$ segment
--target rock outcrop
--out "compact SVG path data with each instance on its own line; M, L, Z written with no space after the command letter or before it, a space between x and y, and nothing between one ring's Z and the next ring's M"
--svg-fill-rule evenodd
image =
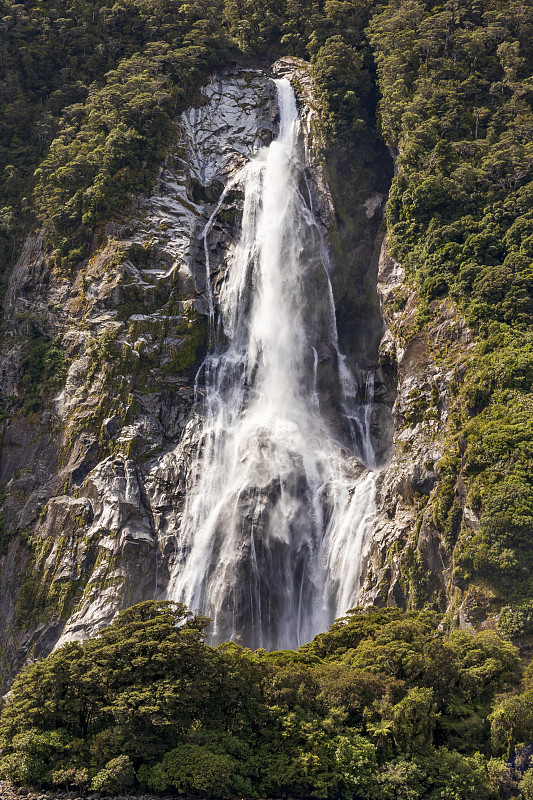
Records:
M179 516L182 463L173 468L171 454L182 436L194 403L193 373L207 346L207 319L211 294L207 289L206 254L213 287L223 279L224 254L232 243L240 209L240 193L224 192L237 170L276 133L275 89L263 71L241 70L215 77L202 91L202 103L176 119L176 145L164 161L151 196L136 198L133 207L96 234L92 256L69 272L57 266L39 234L28 239L11 276L5 303L6 334L0 357L1 391L11 410L3 428L0 476L7 490L3 513L5 553L1 563L0 597L4 679L19 668L27 657L45 654L59 641L90 635L110 621L119 608L162 594L165 584L165 532ZM61 350L67 372L62 388L34 413L28 407L24 376L28 359L27 337Z
M439 464L451 442L449 423L454 384L461 378L461 365L474 346L472 335L452 300L435 301L424 311L414 286L407 281L404 270L390 255L385 237L379 261L378 288L386 326L380 349L381 364L387 376L391 394L396 393L393 409L394 431L394 448L390 463L379 473L378 518L368 561L367 575L362 596L363 603L399 606L420 606L428 601L445 611L456 590L451 583L451 560L441 530L435 523L434 505L439 488L440 471ZM461 487L455 487L456 496Z
M0 668L6 683L28 658L43 656L59 643L94 634L121 609L140 600L163 597L178 533L185 483L195 444L194 375L208 345L210 322L224 275L227 252L236 239L243 195L231 181L242 165L277 133L277 109L273 84L262 70L240 69L217 76L202 90L202 102L176 120L176 144L164 161L151 196L136 198L132 207L95 233L91 257L66 269L45 247L40 234L28 239L11 276L5 303L5 336L0 355L1 394L7 399L8 415L2 426L0 477L5 487L0 575L0 638L4 644ZM307 190L324 235L339 225L322 160L319 119L308 69L296 59L281 59L273 74L289 76L299 96L307 157ZM359 272L368 274L381 220L384 195L373 187L361 195L361 217L369 220L368 241ZM377 440L386 426L388 412L385 381L379 378L374 424ZM347 309L358 287L347 290L342 259L333 258L333 280ZM55 360L61 367L55 384L44 365ZM44 386L28 383L31 369ZM347 352L353 367L357 369L357 352ZM387 450L388 432L384 437L382 460ZM368 368L368 347L361 362Z
M41 233L28 238L10 278L4 305L4 338L0 353L0 390L9 411L1 423L0 480L4 489L0 525L0 669L5 683L28 659L42 656L60 643L94 634L122 609L141 600L164 597L177 545L185 488L196 445L195 373L207 349L230 250L238 233L243 196L234 179L241 167L277 134L278 114L274 85L263 70L240 69L214 77L202 91L202 101L176 120L176 145L167 155L150 196L135 198L133 205L95 234L91 257L67 269L45 247ZM307 64L291 57L276 62L271 74L289 77L298 96L307 166L305 189L323 237L332 240L331 273L341 344L353 372L373 375L375 401L372 413L373 443L379 465L376 527L366 565L362 603L404 606L431 602L443 610L454 607L461 625L471 624L474 612L453 582L453 565L441 527L436 522L441 460L450 442L449 420L454 384L461 379L461 364L474 345L471 334L451 300L435 301L425 310L400 265L389 256L386 238L380 248L388 167L377 167L379 145L371 159L366 148L367 176L356 207L358 243L346 223L335 183L336 161L323 138L314 85ZM452 490L466 524L475 530L477 520L457 485ZM320 353L325 377L332 353ZM47 363L61 364L55 384Z
M110 622L118 611L140 600L164 597L177 545L186 484L197 442L195 373L212 337L218 293L224 281L228 254L238 234L243 196L234 179L241 167L277 134L278 114L274 85L263 70L238 69L215 77L202 90L202 101L176 120L176 145L167 155L150 196L136 198L132 206L95 233L91 257L67 269L45 247L41 233L28 238L10 278L4 305L4 338L0 353L0 390L8 411L1 423L0 479L4 488L0 525L0 671L6 684L29 658L40 657L65 641L90 636ZM447 453L454 384L461 379L462 362L474 345L471 334L451 300L435 301L425 309L400 266L389 256L386 238L380 250L388 167L378 167L380 144L370 159L365 142L366 177L357 202L353 230L347 225L335 176L338 165L323 138L314 85L307 64L291 57L276 62L271 74L290 78L299 100L306 161L305 189L324 238L332 240L331 271L341 346L354 373L372 375L375 399L371 426L379 470L376 526L365 569L362 603L404 606L430 602L443 610L454 607L461 625L469 625L475 614L453 582L453 566L442 529L436 522L441 458ZM466 524L475 530L477 521L458 485L451 487ZM319 353L325 384L332 353Z

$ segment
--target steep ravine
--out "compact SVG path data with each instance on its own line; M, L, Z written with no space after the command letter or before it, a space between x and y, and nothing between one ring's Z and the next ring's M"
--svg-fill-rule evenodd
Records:
M3 548L0 576L0 639L4 644L1 669L5 681L30 657L45 655L58 643L94 634L121 609L140 600L165 596L194 443L189 422L194 411L194 375L207 347L209 299L206 289L206 249L215 299L224 279L225 258L237 235L242 206L242 192L230 189L218 208L223 189L260 144L268 144L277 131L278 119L273 84L263 71L239 70L216 76L202 91L205 102L176 120L177 143L162 166L154 191L96 234L91 258L67 272L55 266L38 234L27 241L11 277L5 301L5 335L0 361L1 393L9 399L10 416L3 424L0 478L5 485ZM380 464L391 459L391 407L394 397L395 449L389 467L378 474L378 520L364 587L364 602L404 605L417 599L414 585L445 607L449 596L447 558L439 535L422 511L438 480L437 463L445 447L450 382L462 353L470 346L469 334L450 304L434 309L432 328L416 329L417 297L404 286L402 269L388 258L385 244L379 257L387 176L390 171L384 146L375 140L361 188L356 229L363 232L355 250L328 185L321 152L323 143L311 80L305 66L293 59L281 59L274 71L290 78L300 100L308 168L308 186L322 231L336 242L332 280L341 343L352 370L378 368L372 430ZM44 343L45 357L52 346L63 352L67 373L62 386L50 383L49 401L39 411L24 406L24 374L38 358L36 347ZM375 283L379 265L379 295L388 325L379 354L382 320ZM319 356L326 378L331 353ZM218 213L204 241L202 234L217 207ZM450 336L459 346L450 357Z

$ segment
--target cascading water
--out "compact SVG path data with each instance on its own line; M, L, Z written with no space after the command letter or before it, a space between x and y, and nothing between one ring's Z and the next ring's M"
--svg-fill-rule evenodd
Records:
M199 416L190 423L189 434L197 441L196 455L189 469L185 506L167 596L212 617L211 642L233 639L251 647L290 648L305 643L355 603L358 594L361 564L372 530L375 488L372 474L364 467L375 467L369 428L372 393L371 379L361 389L339 350L327 252L309 201L304 200L305 177L298 137L299 121L294 93L286 78L276 82L280 113L280 136L244 167L232 183L245 189L241 236L231 255L226 282L221 292L219 342L205 360L198 377L204 398ZM337 388L320 375L324 352L332 353ZM327 391L338 397L336 426L332 425ZM207 223L206 236L218 210Z

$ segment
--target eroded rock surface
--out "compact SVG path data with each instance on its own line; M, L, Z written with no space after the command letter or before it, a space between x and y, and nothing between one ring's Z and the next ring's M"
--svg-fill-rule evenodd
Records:
M5 308L6 337L0 355L1 394L9 398L10 415L3 428L0 470L8 496L3 508L5 534L0 573L0 637L5 644L0 668L6 682L28 657L44 655L59 643L91 635L110 622L119 610L141 600L164 597L177 538L187 476L195 446L194 374L207 348L209 313L224 279L227 254L237 235L243 197L231 180L246 161L276 134L278 113L274 85L264 71L240 70L216 76L202 91L202 103L176 120L177 144L167 156L150 197L136 198L132 208L97 232L91 257L67 270L45 250L41 235L28 238L10 280ZM335 210L322 162L318 114L308 69L296 59L281 59L272 72L291 78L299 96L307 165L306 188L324 237L336 225ZM40 342L53 343L64 356L67 377L44 408L24 409L25 342L30 334ZM390 441L389 389L384 371L378 371L373 423L380 461L387 460ZM384 193L373 189L361 199L362 215L369 220L367 252L371 254L381 221ZM332 257L333 282L346 302L345 265ZM325 370L333 355L326 349L319 354ZM352 367L358 369L356 354L348 352ZM383 498L392 490L383 478ZM383 527L381 538L394 535ZM370 350L362 358L367 369Z
M381 344L381 361L392 391L397 392L393 409L394 431L394 448L391 460L378 477L378 519L371 549L362 601L369 604L403 606L409 603L422 606L425 601L436 603L445 611L454 588L450 586L450 559L443 539L433 520L433 505L440 477L439 464L450 441L448 422L454 382L460 379L462 362L474 346L472 334L451 300L433 301L429 310L429 321L420 319L420 302L414 287L407 282L403 268L389 255L387 238L383 243L379 263L378 286L386 327Z
M176 119L176 146L167 156L150 197L137 198L131 211L99 230L92 256L72 272L58 267L40 235L28 238L10 279L5 306L7 335L0 356L1 393L11 399L11 416L3 428L0 474L8 495L3 507L6 544L0 579L0 636L5 643L3 672L6 680L30 653L43 654L59 642L92 634L111 620L118 610L140 600L162 595L168 575L165 566L167 528L178 525L182 464L172 465L173 453L191 415L194 371L206 348L208 308L206 256L209 252L210 281L215 287L223 278L222 266L237 229L241 200L239 193L222 195L236 171L276 134L276 89L263 71L239 70L216 76L202 90L202 103ZM24 413L24 339L30 334L40 342L54 343L62 351L68 371L62 387L48 407L33 414ZM216 208L218 212L204 239L203 232Z

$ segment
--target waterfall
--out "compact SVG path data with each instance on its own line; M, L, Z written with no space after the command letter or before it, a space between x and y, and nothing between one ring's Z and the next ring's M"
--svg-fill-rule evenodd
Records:
M233 639L250 647L293 648L309 640L357 601L363 556L369 544L375 510L374 461L369 431L373 389L372 375L360 386L339 349L327 249L316 220L306 185L296 102L289 81L280 78L276 82L280 115L279 137L255 156L231 182L244 190L242 231L229 259L227 277L219 298L220 315L215 344L198 373L199 414L190 422L188 434L196 443L195 456L188 469L186 499L167 596L211 617L211 642ZM216 208L204 232L205 238L216 214ZM210 294L209 309L213 315L214 303Z

